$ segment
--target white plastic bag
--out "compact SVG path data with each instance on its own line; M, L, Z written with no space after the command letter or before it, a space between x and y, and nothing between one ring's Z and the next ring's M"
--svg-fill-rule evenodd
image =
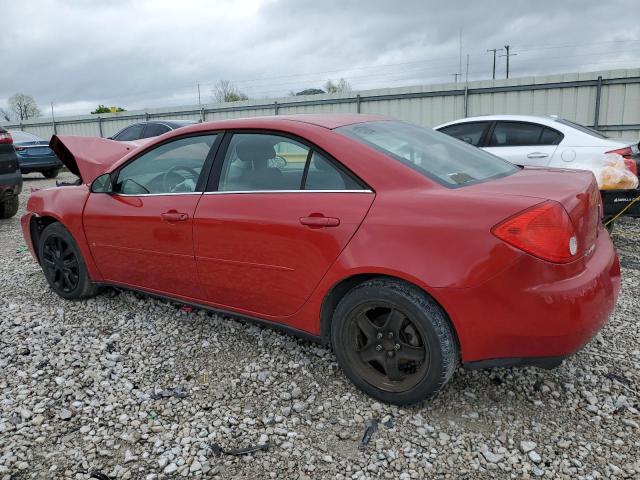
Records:
M636 189L639 184L638 177L631 172L627 167L622 156L615 154L606 154L602 156L601 166L595 168L594 171L598 185L601 190L621 190Z

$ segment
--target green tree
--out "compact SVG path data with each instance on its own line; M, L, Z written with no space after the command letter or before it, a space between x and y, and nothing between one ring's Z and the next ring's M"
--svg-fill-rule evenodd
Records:
M89 112L92 114L113 113L113 109L102 104L98 105L98 106L95 111ZM122 112L126 111L124 108L120 107L113 107L115 108L115 112Z

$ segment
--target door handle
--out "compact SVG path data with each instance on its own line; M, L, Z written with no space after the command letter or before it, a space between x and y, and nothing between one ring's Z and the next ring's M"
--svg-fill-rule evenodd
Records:
M319 216L313 216L304 217L300 218L300 223L313 228L332 227L338 226L340 224L340 220L338 218Z
M545 158L548 157L548 154L541 152L534 152L528 154L527 157L531 159Z
M161 216L162 219L169 222L186 221L189 217L187 213L182 213L175 211L167 211L169 212L162 213Z

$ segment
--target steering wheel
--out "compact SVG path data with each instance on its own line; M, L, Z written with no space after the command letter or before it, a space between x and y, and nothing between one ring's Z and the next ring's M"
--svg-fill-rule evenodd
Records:
M196 179L199 174L193 169L189 167L183 166L178 165L171 168L163 174L161 181L162 186L164 191L171 192L177 184L169 185L169 175L180 176L180 181L179 183L189 178L175 172L180 171L187 172L190 176L191 179Z

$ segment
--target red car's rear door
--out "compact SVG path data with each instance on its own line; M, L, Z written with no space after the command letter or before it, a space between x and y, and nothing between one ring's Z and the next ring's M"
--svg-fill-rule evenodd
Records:
M164 144L135 159L118 171L113 193L91 193L86 204L83 217L85 233L94 259L105 280L151 290L161 293L196 298L201 297L198 287L193 246L193 217L204 186L205 164L216 138L215 133L178 139Z
M374 198L375 194L340 169L340 165L314 152L313 148L283 136L254 134L235 134L230 140L224 160L220 159L215 190L204 194L197 207L194 222L194 246L199 278L206 300L219 306L274 317L284 317L295 313L304 303L360 225Z

